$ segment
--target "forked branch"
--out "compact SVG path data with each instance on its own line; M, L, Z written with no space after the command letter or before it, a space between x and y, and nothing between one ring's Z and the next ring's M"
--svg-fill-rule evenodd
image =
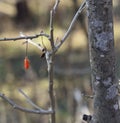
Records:
M73 18L68 29L61 40L56 46L55 51L56 52L66 40L70 34L71 30L72 32L72 28L73 28L78 17L85 7L86 3L86 0L83 0L82 4L81 5Z
M55 102L54 85L53 77L54 65L54 60L55 54L61 46L65 41L69 35L79 15L85 7L86 3L86 1L84 0L82 4L78 10L68 28L68 29L64 35L59 42L58 41L58 39L55 40L54 37L54 17L59 4L60 0L56 0L55 4L52 10L51 9L50 20L50 31L49 35L45 33L42 31L38 34L32 36L28 36L21 34L20 37L8 38L1 38L0 41L10 41L25 40L29 43L33 45L39 49L39 50L43 52L44 51L47 63L48 68L48 72L49 88L50 106L51 107L47 110L45 110L41 108L32 102L28 96L21 90L19 90L23 96L24 96L28 103L34 107L36 109L28 109L16 104L15 102L14 102L3 94L1 93L0 92L0 97L6 101L15 109L17 109L24 112L39 114L50 114L51 116L51 123L56 123L55 116ZM51 50L49 51L43 47L41 45L34 42L33 43L33 39L40 37L41 36L47 37L50 42L51 46ZM56 44L54 43L57 42L59 43Z
M54 112L50 109L46 110L44 110L40 108L32 109L28 109L21 106L17 104L13 101L4 95L5 94L0 93L0 97L9 103L13 108L21 111L24 112L38 114L51 114Z
M0 41L14 41L28 39L32 39L30 40L37 38L41 36L43 36L47 38L49 38L49 35L44 33L42 30L39 34L28 36L22 36L10 38L0 38Z

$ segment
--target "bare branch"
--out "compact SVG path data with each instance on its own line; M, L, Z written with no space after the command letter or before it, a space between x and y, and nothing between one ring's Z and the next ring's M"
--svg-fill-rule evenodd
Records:
M54 88L53 74L53 68L54 56L54 52L52 52L52 55L50 52L46 52L46 59L48 67L48 73L49 87L49 93L50 101L50 105L54 113L52 114L51 115L51 123L55 123L56 122L55 117L55 101Z
M46 59L48 67L48 74L49 86L49 90L50 104L51 107L54 112L55 113L51 114L51 123L56 123L55 110L55 102L54 87L53 75L53 71L54 67L53 69L54 58L55 52L54 51L55 47L54 42L55 44L54 39L54 26L53 25L55 13L57 8L60 1L58 0L56 0L56 2L53 8L50 13L50 40L49 38L51 45L52 49L51 50L53 51L49 52L46 52Z
M51 43L52 51L54 48L54 30L53 32L54 28L53 30L53 24L54 12L52 9L50 12L50 38L49 39Z
M30 104L35 108L40 110L44 112L45 110L41 108L34 103L33 102L20 88L19 91L25 98L29 104Z
M54 112L50 109L46 110L34 109L36 110L32 109L28 109L23 107L19 105L18 105L10 99L5 96L4 94L0 93L0 97L9 103L13 108L21 111L24 112L38 114L51 114Z
M35 46L43 52L44 51L46 50L41 46L41 45L36 43L31 40L33 39L28 39L24 38L27 40L25 41ZM21 31L20 36L23 37L27 37L28 36L24 35Z
M56 2L53 8L54 12L55 14L56 12L56 10L58 7L60 0L56 0Z
M55 112L55 102L54 85L53 72L54 68L53 67L54 63L54 59L55 53L65 41L66 39L69 35L71 31L73 26L74 26L76 20L79 15L85 7L86 2L84 0L82 4L75 15L68 29L63 37L59 43L55 46L54 35L54 26L53 24L54 20L54 16L58 7L60 0L56 0L55 4L52 10L51 9L50 20L50 35L46 34L42 32L41 32L38 34L31 36L26 36L22 34L20 37L12 38L1 38L0 41L12 41L21 40L25 39L26 41L27 42L35 46L41 50L43 53L43 49L44 50L48 67L48 72L49 88L50 105L50 109L46 110L42 109L32 102L28 96L21 90L19 90L23 96L24 96L28 103L32 105L35 109L28 109L14 103L11 99L7 98L4 94L0 93L0 97L6 101L15 109L17 109L24 112L39 114L51 114L51 123L56 123ZM44 36L48 38L50 42L52 49L51 47L51 51L48 51L46 50L38 44L32 41L32 39L40 37L40 36ZM56 42L58 40L57 38Z
M56 10L58 7L60 0L56 0L55 4L53 8L50 12L50 36L49 40L51 41L51 46L53 51L54 49L55 46L54 45L54 27L53 26L54 18L56 11Z
M49 35L44 33L42 32L44 31L41 32L38 34L30 36L25 36L23 37L19 36L21 37L8 38L0 38L0 41L14 41L18 40L31 39L31 40L37 38L41 36L43 36L49 39Z
M50 38L49 39L51 43L52 51L54 53L55 46L54 43L55 42L54 39L54 25L53 27L55 12L56 14L56 10L58 7L60 0L56 0L55 4L53 8L50 12Z
M65 41L69 35L78 17L82 11L85 7L86 3L86 0L84 0L77 12L72 20L72 22L71 22L69 27L67 31L59 43L56 45L55 52L58 50Z

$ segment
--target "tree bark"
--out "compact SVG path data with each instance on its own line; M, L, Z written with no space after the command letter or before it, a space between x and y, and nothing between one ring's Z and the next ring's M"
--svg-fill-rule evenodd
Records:
M115 73L115 61L114 42L113 25L112 6L112 0L86 0L87 11L88 21L88 25L89 45L90 59L91 71L92 79L94 94L94 114L92 118L91 123L119 123L120 118L119 114L118 95L117 84Z

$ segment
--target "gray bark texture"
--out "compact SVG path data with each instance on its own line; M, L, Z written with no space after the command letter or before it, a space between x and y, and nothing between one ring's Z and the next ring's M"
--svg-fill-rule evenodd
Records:
M88 27L89 43L90 61L92 78L94 94L94 113L92 119L89 123L120 123L120 118L118 100L118 93L117 86L118 84L116 80L115 71L115 60L114 43L113 24L112 5L112 0L86 0L87 11L88 21Z

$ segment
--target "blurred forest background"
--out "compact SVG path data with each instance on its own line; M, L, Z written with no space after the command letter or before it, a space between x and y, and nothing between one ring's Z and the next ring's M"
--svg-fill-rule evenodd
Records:
M90 72L89 57L87 35L87 29L86 12L85 10L78 19L74 28L70 36L56 55L55 62L55 69L54 71L55 75L54 84L56 95L56 109L57 123L82 123L81 118L83 114L92 114L92 99L85 98L85 97L81 95L92 95L91 83ZM29 70L25 71L23 66L23 62L25 55L25 45L23 45L23 41L0 42L0 91L12 99L17 103L30 108L29 104L25 100L23 96L17 91L20 87L35 103L44 108L47 108L49 103L48 87L47 74L47 67L46 63L45 58L40 58L41 52L35 47L29 44L28 56L30 60L31 66ZM51 0L0 0L0 38L9 37L18 37L20 32L29 35L33 35L38 33L43 30L49 34L49 13L55 1ZM49 116L41 115L29 114L14 110L11 106L1 99L0 100L0 123L49 123ZM55 21L55 37L61 38L64 34L68 27L77 9L81 3L81 0L61 0L59 7L56 14ZM114 11L113 9L114 17L114 29L115 39L116 61L117 59L116 66L117 70L116 74L119 80L120 74L120 69L119 71L120 63L120 40L120 0L114 0ZM43 38L43 41L46 47L49 49L49 44L46 38ZM34 39L35 42L41 43L42 38L37 38L39 39Z

